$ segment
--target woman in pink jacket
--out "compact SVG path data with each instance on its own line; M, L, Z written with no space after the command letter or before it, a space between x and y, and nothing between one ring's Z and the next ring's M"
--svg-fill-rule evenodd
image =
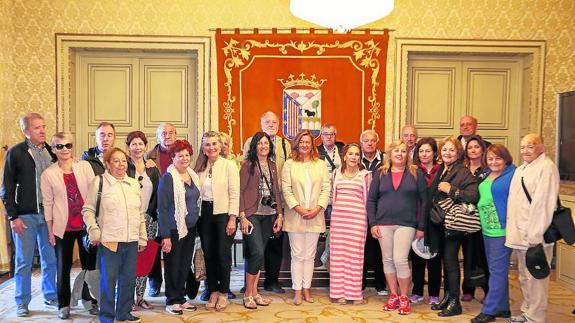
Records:
M89 255L82 246L81 239L84 231L81 211L89 185L95 176L89 163L85 161L73 162L73 137L70 133L57 132L51 140L51 146L57 157L57 162L53 164L42 173L41 180L41 186L44 210L44 214L48 229L50 243L55 249L57 260L57 289L59 309L59 318L64 319L69 318L71 293L70 288L70 272L73 260L74 244L78 241L80 260L84 269L90 260L95 262L95 255Z

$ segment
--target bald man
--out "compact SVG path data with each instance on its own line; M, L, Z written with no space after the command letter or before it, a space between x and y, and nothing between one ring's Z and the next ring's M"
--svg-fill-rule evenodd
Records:
M460 134L458 138L461 142L465 150L466 146L467 140L471 135L476 135L478 122L476 118L472 116L468 115L463 115L460 120ZM491 144L488 140L482 139L486 146L488 148Z
M522 138L520 146L520 151L523 162L516 170L510 185L507 212L507 228L505 245L515 250L518 260L519 280L524 299L521 308L521 314L511 318L508 322L545 322L548 302L548 291L549 277L537 279L532 276L526 266L526 253L528 248L542 244L549 266L553 252L553 244L546 244L543 237L544 233L551 224L554 211L556 207L559 190L559 173L555 164L546 156L543 142L540 135L531 133ZM530 202L527 194L532 198Z

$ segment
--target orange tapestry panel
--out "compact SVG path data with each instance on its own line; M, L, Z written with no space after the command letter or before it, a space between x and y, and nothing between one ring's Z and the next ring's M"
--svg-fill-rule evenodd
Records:
M236 151L245 140L259 130L261 113L271 110L280 117L280 134L290 140L299 129L310 129L318 137L321 124L332 123L338 128L338 140L346 142L358 141L360 132L369 128L375 129L384 138L385 71L388 42L388 31L338 34L329 33L317 33L312 29L305 33L293 30L289 33L280 33L274 29L269 33L259 33L257 29L252 33L223 33L218 28L216 35L218 70L219 130L228 132L236 143Z

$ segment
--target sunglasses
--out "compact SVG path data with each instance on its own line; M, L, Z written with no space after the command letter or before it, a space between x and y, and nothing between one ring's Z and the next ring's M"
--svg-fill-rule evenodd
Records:
M56 144L55 143L54 148L58 150L62 150L64 147L69 150L73 148L73 144L72 143L68 143L66 144Z

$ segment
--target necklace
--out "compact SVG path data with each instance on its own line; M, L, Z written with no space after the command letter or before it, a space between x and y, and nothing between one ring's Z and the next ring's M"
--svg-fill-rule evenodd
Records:
M348 170L346 170L343 174L343 176L347 179L352 179L358 174L359 170L357 170L353 173L348 173Z
M212 168L210 164L208 177L211 179L212 177Z

